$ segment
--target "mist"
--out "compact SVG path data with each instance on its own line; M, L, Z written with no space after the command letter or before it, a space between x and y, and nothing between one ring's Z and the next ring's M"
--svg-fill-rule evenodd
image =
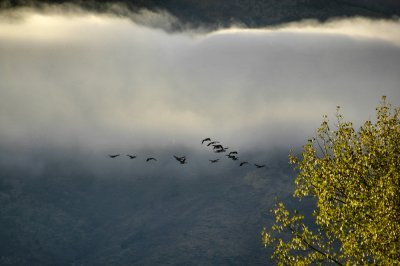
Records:
M400 100L400 21L360 19L334 20L323 23L306 21L257 30L235 27L220 30L194 29L171 33L168 29L180 22L170 14L143 10L125 17L87 12L71 6L66 9L17 9L0 13L0 165L3 210L0 221L5 227L10 221L19 221L14 229L0 233L14 245L2 253L2 261L13 265L30 261L39 264L154 265L163 262L181 264L196 261L204 265L259 265L267 260L266 252L260 243L259 234L265 223L272 221L266 209L272 206L274 197L290 198L295 174L286 161L290 148L299 151L306 140L314 135L325 114L334 121L336 107L340 106L343 117L359 126L365 120L374 119L375 108L383 94L396 107ZM263 169L255 169L253 165L242 167L200 143L204 137L210 137L239 152L240 160L268 165ZM188 164L180 165L172 156L187 156ZM17 251L30 250L21 260ZM117 159L109 159L108 154L122 154ZM147 157L157 157L157 162L145 162ZM137 158L130 161L125 154L136 154ZM62 254L63 245L67 246L69 257ZM210 165L209 160L220 158L220 163ZM48 229L40 228L40 223L49 224ZM158 255L151 254L147 249L153 249Z
M18 142L34 138L38 141L50 141L57 144L98 146L111 145L122 146L128 141L135 146L154 144L163 145L181 141L188 145L197 144L202 137L210 135L242 146L262 143L297 144L294 139L301 141L318 125L323 114L333 115L337 105L343 106L344 115L352 120L361 121L370 118L381 95L386 95L394 103L399 101L398 78L399 47L397 41L371 37L374 33L379 36L385 23L380 20L378 29L371 27L372 34L367 37L353 36L339 27L334 34L330 23L326 33L322 25L317 25L318 32L302 31L303 23L296 29L293 25L283 30L255 30L239 29L201 34L187 33L169 34L159 29L136 24L128 19L87 13L67 14L36 13L32 11L24 13L18 22L2 19L0 52L1 84L1 140ZM364 20L354 20L355 28L374 23ZM387 28L398 28L398 22L387 22ZM286 136L276 139L284 131Z

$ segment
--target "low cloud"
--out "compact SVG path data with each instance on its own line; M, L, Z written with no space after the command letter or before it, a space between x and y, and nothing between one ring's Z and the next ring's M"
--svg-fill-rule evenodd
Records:
M399 66L400 58L398 37L399 21L377 21L364 19L342 20L325 23L305 22L265 30L235 29L223 30L207 33L192 32L169 33L157 28L160 24L177 23L169 14L144 11L131 15L131 19L109 15L101 15L70 9L65 13L57 11L36 12L32 10L18 11L19 21L8 19L13 16L3 12L0 21L0 142L28 146L34 143L49 143L56 146L84 146L90 149L131 146L135 148L180 144L190 147L206 136L215 137L241 148L282 146L286 148L301 144L317 127L323 114L333 115L338 104L342 106L345 117L356 122L371 118L381 95L386 95L393 104L399 103Z
M314 34L326 34L341 35L362 41L367 41L364 39L369 39L369 41L378 40L400 46L400 26L399 28L400 19L396 18L391 20L377 19L371 19L359 17L349 19L331 19L324 23L319 22L315 20L304 20L300 22L295 22L277 26L270 29L272 31L305 33Z

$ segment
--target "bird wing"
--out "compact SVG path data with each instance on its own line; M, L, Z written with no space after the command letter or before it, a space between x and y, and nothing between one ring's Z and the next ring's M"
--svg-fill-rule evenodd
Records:
M210 138L206 138L202 140L202 144L206 141L211 141L211 139Z

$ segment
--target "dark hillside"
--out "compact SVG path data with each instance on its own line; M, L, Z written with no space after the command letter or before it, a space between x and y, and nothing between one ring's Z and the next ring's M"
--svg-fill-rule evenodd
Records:
M28 1L23 0L2 1L2 8L10 8L20 6L40 6L45 3L48 4L57 4L72 3L77 4L86 9L102 12L109 10L110 5L118 3L122 4L132 11L136 11L142 8L153 10L164 10L174 15L183 23L192 27L204 26L213 28L223 26L228 26L232 24L241 24L250 27L261 27L283 23L297 21L304 19L315 19L323 21L333 18L344 17L351 17L360 16L374 18L394 18L400 14L400 2L393 0L371 1L373 0L334 0L330 1L322 0L229 0L212 1L206 0L201 1L197 0L123 0L119 1L105 0L92 1L60 0ZM113 10L120 13L120 9Z

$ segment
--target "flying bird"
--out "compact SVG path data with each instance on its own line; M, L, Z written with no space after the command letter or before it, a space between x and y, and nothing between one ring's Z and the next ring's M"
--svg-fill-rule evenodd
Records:
M186 157L185 156L179 157L174 155L174 158L182 164L185 164L186 162Z
M212 141L208 143L207 146L208 146L219 143L219 141Z
M214 159L216 160L208 160L212 163L216 163L220 160L218 159Z
M114 155L109 155L110 158L115 158L119 156L120 156L120 154L116 154Z
M138 156L134 155L127 154L127 155L130 159L134 159Z
M237 156L230 156L229 158L235 161L239 159L238 158Z
M228 154L226 156L231 159L233 160L237 160L238 158L239 157L234 155Z
M237 156L238 152L236 151L231 151L231 153L230 151L228 155L236 154Z
M214 152L217 153L221 153L226 152L227 149L229 149L229 147L224 147L220 146L223 148L214 149Z
M242 166L246 164L250 164L246 161L242 161L244 162L241 162L239 166Z
M152 160L156 161L158 160L152 157L150 157L146 159L146 162L148 162Z
M254 164L257 168L262 168L266 166L264 163L264 165Z
M207 141L211 141L211 139L210 138L206 138L202 140L202 144Z
M221 149L225 148L221 145L219 144L215 144L211 146L213 146L213 149Z

